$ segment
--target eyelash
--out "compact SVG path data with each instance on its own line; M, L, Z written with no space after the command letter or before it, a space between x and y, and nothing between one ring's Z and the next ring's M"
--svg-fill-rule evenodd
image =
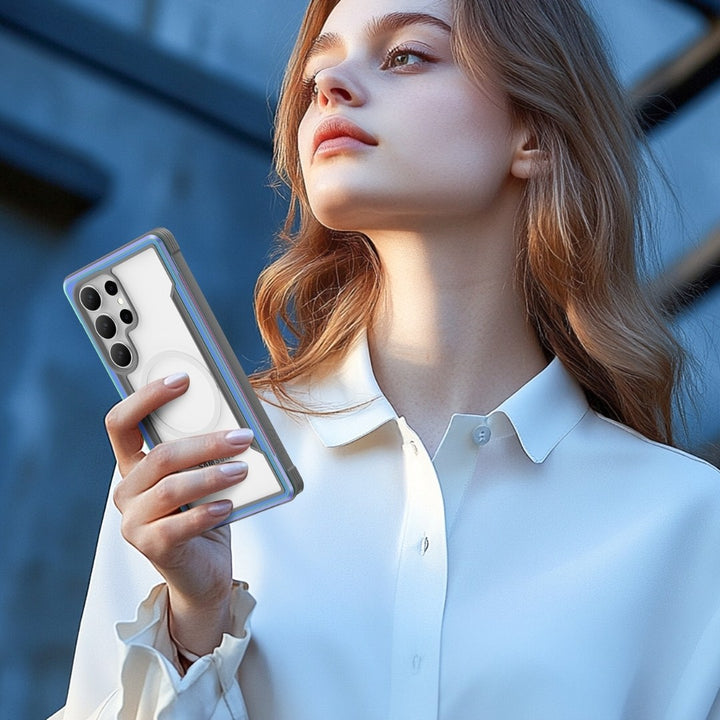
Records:
M404 44L400 44L387 51L380 67L381 70L388 70L406 67L408 66L391 66L392 60L403 55L411 55L420 59L423 63L434 62L435 60L429 53L422 51L411 45ZM321 71L317 71L310 76L302 79L302 89L303 95L310 103L317 93L316 76Z
M317 73L314 74L306 78L302 78L302 94L305 99L308 104L313 100L317 93L317 88L315 80Z

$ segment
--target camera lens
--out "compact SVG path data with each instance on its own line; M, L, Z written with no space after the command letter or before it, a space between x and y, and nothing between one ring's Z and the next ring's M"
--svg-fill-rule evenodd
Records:
M97 310L101 304L101 298L98 292L91 286L85 286L80 293L80 301L85 308L91 311Z
M120 318L124 323L130 325L133 321L133 315L131 311L127 309L123 309L120 313Z
M114 281L110 280L105 283L105 289L108 294L112 296L116 295L118 292L118 286Z
M130 349L125 345L121 343L115 343L110 350L110 356L114 363L120 367L126 367L131 364L132 357Z
M101 337L108 339L112 338L116 332L116 324L108 315L101 315L96 318L95 326L98 333Z

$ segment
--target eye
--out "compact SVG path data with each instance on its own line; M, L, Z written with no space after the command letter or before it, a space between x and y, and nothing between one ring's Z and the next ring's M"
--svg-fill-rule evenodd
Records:
M424 60L415 54L408 52L398 52L391 57L388 64L392 67L407 66L420 63Z
M313 101L318 94L318 88L316 78L317 73L302 79L302 94L308 103Z
M397 46L388 51L382 64L381 69L385 70L397 68L398 69L408 68L424 64L433 60L429 54L416 48L407 46Z

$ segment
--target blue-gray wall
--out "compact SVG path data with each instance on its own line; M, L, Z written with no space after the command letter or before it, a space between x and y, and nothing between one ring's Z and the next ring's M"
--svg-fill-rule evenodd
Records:
M0 196L1 377L0 491L4 509L0 541L0 718L40 719L62 705L96 535L113 465L102 425L102 416L117 397L61 292L64 275L152 226L163 225L173 230L221 322L249 370L264 359L252 320L251 291L284 211L283 200L268 188L270 154L186 113L0 25L0 124L9 123L84 161L108 179L101 199L68 227L32 211L32 197L26 204ZM196 65L254 94L261 107L274 94L304 0L121 0L66 0L66 5L151 44L158 50ZM720 88L704 95L653 136L652 143L684 211L682 216L666 191L661 189L659 239L662 262L671 262L720 223ZM596 0L595 5L615 51L619 70L629 85L703 30L699 16L670 0ZM680 324L702 356L703 376L709 380L696 420L691 421L693 447L703 449L720 435L720 365L714 335L720 312L720 292L715 292L681 318ZM0 0L0 8L18 3Z
M274 231L284 215L284 201L269 186L270 156L232 136L0 25L0 121L12 124L91 164L109 178L104 198L65 228L0 197L0 280L2 284L2 386L0 450L0 488L4 510L0 537L0 717L17 720L42 718L63 704L77 628L93 554L94 544L112 469L112 458L102 426L103 415L117 397L62 293L64 275L158 224L169 227L177 236L220 321L249 370L265 357L255 331L251 304L253 283L266 259ZM129 31L248 89L263 112L274 92L300 8L298 2L100 2L81 3L123 31Z

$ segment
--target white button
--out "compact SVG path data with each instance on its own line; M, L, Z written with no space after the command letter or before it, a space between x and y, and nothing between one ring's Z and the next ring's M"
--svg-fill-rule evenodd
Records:
M422 539L420 547L420 553L421 555L425 555L429 547L429 539L426 535Z
M491 436L491 430L489 426L481 424L474 428L472 432L472 437L475 443L480 446L487 444L490 440Z

